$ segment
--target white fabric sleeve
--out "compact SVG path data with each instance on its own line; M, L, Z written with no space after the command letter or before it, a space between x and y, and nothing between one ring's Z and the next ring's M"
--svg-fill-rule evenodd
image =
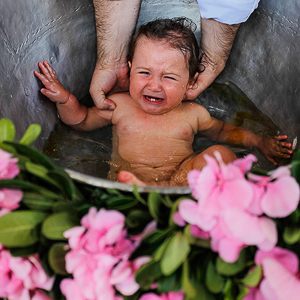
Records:
M246 21L251 14L257 7L260 0L195 0L198 4L201 17L207 19L212 18L219 22L230 25L234 24L238 24Z

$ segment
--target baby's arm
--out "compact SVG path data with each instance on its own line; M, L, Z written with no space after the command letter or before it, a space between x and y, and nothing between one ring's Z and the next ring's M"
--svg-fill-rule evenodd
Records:
M35 71L34 74L40 79L44 86L45 87L41 89L41 93L51 100L52 102L56 103L56 106L61 119L64 123L72 127L77 130L93 130L107 125L111 123L112 112L107 112L109 111L102 112L95 107L88 108L83 105L81 105L74 95L64 88L51 65L46 61L38 63L42 73Z
M237 127L231 124L217 119L210 116L206 109L202 114L202 119L198 118L198 130L204 135L220 143L224 143L229 145L253 149L253 148L257 148L263 153L265 157L275 165L277 165L276 158L289 158L293 152L290 148L292 147L291 143L284 142L283 140L287 139L287 135L283 135L272 137L262 137L258 135L251 131L241 127Z

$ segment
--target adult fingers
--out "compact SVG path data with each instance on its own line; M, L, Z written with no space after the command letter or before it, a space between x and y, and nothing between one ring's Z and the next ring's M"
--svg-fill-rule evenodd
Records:
M211 68L207 67L204 72L200 73L197 79L197 80L192 87L187 90L185 98L187 100L192 100L194 99L202 93L206 88L210 86L218 75L219 73L215 70Z
M115 73L113 71L95 70L93 76L92 81L90 87L90 94L97 108L103 110L114 110L115 108L115 103L112 101L106 98L106 96L112 89L116 83L117 81L117 77Z

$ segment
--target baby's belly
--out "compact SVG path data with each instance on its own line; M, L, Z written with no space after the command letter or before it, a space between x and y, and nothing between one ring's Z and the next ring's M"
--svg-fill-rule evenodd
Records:
M169 180L184 159L193 153L192 145L190 140L185 140L179 137L171 137L166 134L162 136L151 134L148 136L143 133L142 135L122 135L117 139L113 139L113 151L111 159L111 179L116 179L119 172L125 170L134 173L140 180L148 182L153 181L157 182Z
M184 160L189 157L191 153L186 153L185 155L179 156L167 157L163 158L161 157L159 158L151 156L146 157L136 156L131 156L127 155L127 159L123 159L120 155L113 155L110 164L110 174L109 179L116 180L117 176L120 171L130 171L141 180L145 182L155 182L168 181L176 171Z

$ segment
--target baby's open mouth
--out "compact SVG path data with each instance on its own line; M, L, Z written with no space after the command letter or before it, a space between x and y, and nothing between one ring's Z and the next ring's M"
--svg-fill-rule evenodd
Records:
M147 96L144 96L146 101L153 103L163 102L161 101L165 100L163 98L159 98Z

